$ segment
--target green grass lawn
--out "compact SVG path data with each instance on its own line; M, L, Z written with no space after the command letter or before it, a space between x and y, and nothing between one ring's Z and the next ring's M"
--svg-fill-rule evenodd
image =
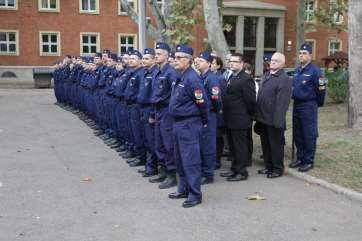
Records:
M345 104L335 104L327 103L325 106L319 109L319 135L315 163L315 167L309 174L326 180L330 182L350 188L360 192L362 192L362 132L357 130L351 130L346 127L347 117L347 109ZM286 147L286 160L290 160L291 154L291 115L292 103L288 114L286 137L287 146ZM290 162L286 161L286 165Z

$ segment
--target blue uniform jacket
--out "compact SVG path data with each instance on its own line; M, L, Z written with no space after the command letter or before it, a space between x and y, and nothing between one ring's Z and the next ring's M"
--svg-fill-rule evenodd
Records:
M157 105L167 106L169 103L171 92L173 82L176 82L179 78L179 74L168 62L167 64L158 70L158 72L153 83L153 91L151 99L151 102Z
M106 82L105 87L106 93L110 95L114 95L114 89L113 82L116 76L117 76L117 72L118 72L115 67L109 67L107 68L106 77Z
M221 98L221 94L219 81L219 77L214 73L210 70L208 70L205 74L201 74L201 76L203 83L207 96L208 100L211 105L209 106L211 111L217 112L221 110L222 105Z
M310 62L308 65L303 68L301 67L296 68L295 75L293 79L293 86L292 97L296 102L317 101L319 107L324 104L325 92L325 83L320 68Z
M141 104L151 104L152 90L153 83L157 73L158 73L158 66L156 65L149 69L145 69L145 74L140 83L139 92L137 98L137 102Z
M119 91L120 85L122 82L122 76L125 72L125 71L123 68L122 70L118 70L116 75L114 79L112 84L113 88L114 92L113 90L113 95L117 97L120 97L120 95Z
M106 82L106 78L107 66L102 64L98 66L95 71L97 75L98 85L99 88L103 88L104 87Z
M132 104L136 103L139 90L140 83L144 75L144 68L142 67L139 68L131 70L131 74L130 74L126 88L124 92L124 97L127 103L128 104Z
M179 81L174 82L171 96L169 106L169 112L174 118L176 121L178 118L195 117L201 117L202 123L207 125L207 119L208 105L207 101L206 92L202 84L202 81L197 73L190 67L184 71Z

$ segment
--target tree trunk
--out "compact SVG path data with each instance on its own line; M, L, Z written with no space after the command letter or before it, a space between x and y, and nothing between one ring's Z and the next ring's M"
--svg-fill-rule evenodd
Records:
M349 0L348 20L349 40L349 89L348 112L348 127L357 129L362 127L362 122L361 118L362 110L361 112L362 100L361 96L362 92L362 29L362 0Z
M298 7L296 31L296 41L295 45L296 49L296 53L295 66L297 67L299 64L299 60L297 56L299 56L299 49L302 43L304 43L305 39L305 24L304 26L305 18L305 7L306 3L305 0L299 0L298 3Z
M203 0L203 6L206 29L208 34L208 40L213 50L214 50L219 54L222 59L225 59L225 57L229 52L228 46L222 29L219 12L218 9L217 0Z

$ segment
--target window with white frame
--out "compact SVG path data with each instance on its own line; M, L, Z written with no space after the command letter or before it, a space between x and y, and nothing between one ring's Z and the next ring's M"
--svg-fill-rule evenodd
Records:
M81 33L81 38L80 51L82 56L85 55L91 55L99 51L100 47L100 37L99 33Z
M316 40L314 39L306 39L305 42L309 44L312 48L312 56L313 60L315 60L316 46Z
M128 50L132 50L137 48L137 39L136 35L132 34L119 34L119 54L123 54L127 52Z
M0 55L18 55L18 31L16 30L0 30Z
M17 0L0 0L0 10L3 9L11 9L16 10L17 8Z
M138 4L137 0L127 0L128 3L132 9L136 12L138 12L138 7L137 2ZM127 15L127 11L123 8L121 4L121 0L118 0L118 9L119 15Z
M39 0L38 5L39 3L39 11L59 11L59 0Z
M99 12L99 0L79 0L80 10L81 13L94 13L98 14Z
M306 22L310 22L314 21L315 17L314 10L315 12L315 0L306 0L305 3L305 20Z
M331 39L333 40L329 40L328 53L329 56L334 54L339 51L341 51L342 47L342 42L338 39Z
M333 11L334 12L333 17L333 21L334 23L341 24L343 21L343 15L336 11L336 10L338 6L337 5L337 0L330 0L330 11Z
M40 32L39 36L40 38L40 55L43 56L59 56L60 54L60 33L58 32Z

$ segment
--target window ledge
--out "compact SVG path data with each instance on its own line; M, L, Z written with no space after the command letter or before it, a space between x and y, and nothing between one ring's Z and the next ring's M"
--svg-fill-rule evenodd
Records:
M0 10L7 10L14 11L19 10L15 7L0 7Z
M90 11L82 10L81 9L80 14L88 14L95 15L99 15L99 10L95 11Z
M56 57L60 56L60 53L53 53L55 54L49 53L41 53L40 56L43 57Z
M19 56L19 53L0 53L1 56Z
M40 9L37 11L42 12L49 12L54 13L58 13L61 11L58 9Z

